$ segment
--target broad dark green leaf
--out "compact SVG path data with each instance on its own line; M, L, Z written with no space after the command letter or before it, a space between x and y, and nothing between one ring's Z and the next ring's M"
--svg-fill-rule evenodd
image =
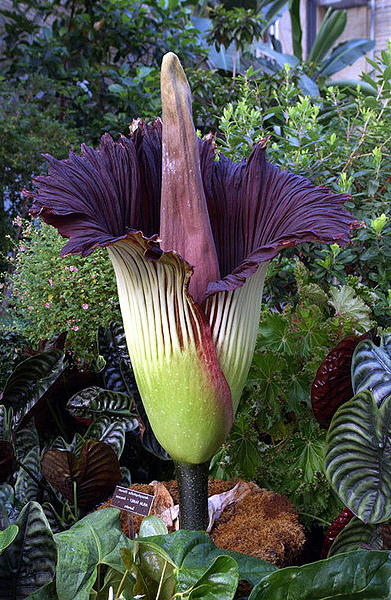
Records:
M288 318L284 315L277 313L268 312L261 317L258 343L258 347L261 349L268 348L277 352L290 355L295 354L295 349L292 341L289 337L288 331L290 323Z
M291 0L289 9L291 22L293 54L300 60L302 60L302 30L300 18L300 0Z
M57 594L56 589L56 585L54 581L42 587L37 591L28 596L27 600L60 600Z
M319 71L324 75L329 77L335 73L341 70L346 66L351 65L365 54L374 48L375 44L375 40L363 39L353 39L341 43L335 48L327 59L323 62Z
M331 287L330 292L330 303L333 307L335 309L336 315L342 315L353 323L356 330L363 333L371 329L372 325L371 316L371 312L369 308L360 297L358 297L354 289L348 285L344 285L339 287Z
M3 394L2 401L6 407L12 406L15 414L13 421L16 427L22 423L25 418L30 418L37 408L37 404L43 398L50 388L64 371L67 366L66 360L64 354L61 350L54 349L29 358L18 364L6 383Z
M137 543L150 550L158 552L160 556L178 569L177 578L177 591L182 592L192 586L205 572L211 565L214 559L221 555L229 556L235 560L239 568L239 579L248 581L251 585L255 585L261 578L277 569L274 565L250 556L217 548L206 533L193 531L180 530L166 536L155 536L144 538L137 538Z
M160 518L154 515L150 515L142 520L139 531L139 537L147 537L151 536L164 535L168 534L167 526L165 524Z
M316 82L304 73L299 75L297 84L299 88L303 94L312 98L320 98L320 91L318 86Z
M387 552L359 550L339 555L324 560L298 567L288 567L277 571L267 576L257 585L253 589L248 600L381 600L390 599L391 573L391 562Z
M119 458L123 451L125 443L125 429L122 421L116 420L112 420L109 416L105 415L105 416L100 417L92 423L84 434L84 438L98 440L111 446L116 453Z
M126 600L134 600L133 589L134 585L129 573L124 580L123 579L124 574L112 568L109 567L105 575L103 586L99 593L95 594L90 597L90 600L108 600L110 587L112 587L114 591L114 597L121 583L121 596Z
M333 12L329 9L324 18L318 33L315 39L307 59L309 63L319 64L330 50L345 29L347 18L346 10L337 10Z
M273 22L283 11L287 4L287 0L274 0L271 2L267 1L262 3L266 9L265 13L262 13L262 16L265 20L265 31Z
M0 440L4 440L12 443L12 425L13 411L12 407L7 409L4 405L0 405Z
M366 524L356 517L352 517L350 521L340 532L331 546L328 555L331 556L360 549L364 545L377 550L383 550L383 541L381 535L382 525L380 524L374 525Z
M120 485L123 487L130 487L132 483L132 479L130 471L127 467L122 466L120 467L121 477Z
M21 507L19 503L15 497L14 490L12 486L8 484L2 484L0 487L0 528L4 529L11 523L16 522L17 517L22 507Z
M15 453L12 432L12 425L13 411L12 407L8 409L3 405L0 405L0 482L5 482L13 472L15 467Z
M140 562L138 566L143 577L143 585L140 585L140 592L148 581L159 583L163 576L162 600L171 598L174 588L177 593L189 590L189 594L185 593L189 600L198 598L208 600L231 600L234 596L237 588L239 577L239 571L237 563L232 556L224 555L224 551L219 551L208 562L198 563L195 569L190 569L187 574L188 580L187 588L181 581L181 568L160 545L144 537L140 543L138 537L135 547L139 550ZM133 553L126 549L121 549L121 556L127 568L131 569L134 564ZM193 543L197 543L197 532L188 532L192 537ZM174 534L169 535L157 536L171 541ZM174 581L174 573L177 573L177 587ZM154 536L153 540L159 539Z
M15 524L11 524L5 529L0 531L0 554L13 542L17 535L19 529L17 525Z
M39 448L37 447L31 449L23 459L22 463L28 471L20 467L18 473L15 485L15 495L16 497L22 505L31 500L35 500L37 496L38 486L37 481L40 481L41 477L41 468L39 454ZM30 476L30 472L34 477L34 478Z
M98 332L98 340L99 352L104 357L106 364L103 373L104 382L107 389L114 391L126 393L128 391L124 383L119 367L120 360L129 360L130 362L126 341L124 329L122 324L114 322L110 322L107 328L99 327Z
M0 557L0 600L22 600L53 580L55 570L57 553L56 546L50 527L40 505L35 502L29 502L22 510L16 522L19 529L17 536L11 545L7 547Z
M88 600L97 575L97 568L99 564L105 564L122 573L125 571L120 555L120 548L130 548L131 541L121 532L119 516L119 510L114 508L107 508L95 512L82 519L67 531L59 533L54 536L58 546L58 564L56 573L57 589L58 596L63 600Z
M267 43L257 45L257 49L261 54L266 56L276 62L279 67L283 68L284 64L288 64L292 67L296 67L298 65L299 61L294 55L286 54L278 52L272 49Z
M347 507L365 523L385 522L391 515L391 464L389 458L391 450L391 398L385 401L379 410L372 394L368 390L364 390L339 408L332 421L328 433L326 443L325 468L326 474L332 486Z
M189 600L232 600L235 595L239 579L239 572L237 563L231 556L219 556L213 560L211 565L194 585L193 589L189 595Z
M76 433L73 438L69 443L61 436L56 437L56 438L51 446L51 450L63 450L67 451L72 452L79 457L83 446L86 440L78 433Z
M380 346L376 346L371 340L363 340L356 348L352 358L352 384L355 395L362 390L367 389L371 391L375 399L377 405L381 406L387 397L391 396L391 334L387 333L381 337Z
M16 437L15 447L16 451L16 456L18 460L23 461L24 457L34 448L39 447L39 438L37 430L34 424L34 420L32 418L24 427L18 430Z
M73 396L67 403L67 409L74 417L94 420L102 416L106 415L122 422L126 431L133 431L138 425L137 420L132 413L132 399L125 393L116 392L96 387L90 387Z

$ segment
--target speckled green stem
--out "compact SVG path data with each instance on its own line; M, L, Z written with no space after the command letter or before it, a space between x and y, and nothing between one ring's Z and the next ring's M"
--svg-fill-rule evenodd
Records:
M209 462L200 464L175 463L176 471L176 475L179 491L179 507L180 511L179 518L180 528L191 530L206 530L209 522L208 511L208 485Z

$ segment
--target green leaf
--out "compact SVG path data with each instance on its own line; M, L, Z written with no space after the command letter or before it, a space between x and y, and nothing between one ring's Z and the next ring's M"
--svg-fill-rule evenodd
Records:
M390 598L391 574L391 563L387 552L359 550L335 556L328 559L298 567L288 567L272 573L263 579L251 592L248 600L361 600L382 600Z
M182 592L192 587L212 564L215 558L219 556L229 556L235 560L239 568L239 579L248 581L251 585L255 585L261 578L277 569L274 565L253 557L230 551L222 550L214 545L208 534L202 532L179 530L169 535L144 538L137 538L137 542L132 542L156 552L164 559L178 569L177 576L177 592Z
M319 70L320 73L329 77L335 73L341 70L346 66L351 65L365 54L374 48L375 44L375 40L361 39L354 39L343 42L337 46L326 60L322 64Z
M38 484L36 480L41 480L41 470L39 456L39 448L35 447L29 451L27 455L23 458L22 464L35 476L34 480L27 471L20 466L15 485L15 495L21 504L24 504L31 500L36 500L38 489Z
M391 396L379 409L372 394L367 390L363 390L352 399L340 407L333 418L328 433L326 443L325 469L327 477L334 489L348 508L365 523L385 522L391 515L391 465L389 459L391 448L390 423L391 419Z
M18 426L26 415L31 415L37 404L67 367L66 359L62 351L55 349L40 354L27 359L18 364L6 383L3 394L2 401L5 406L12 406L15 414L14 419L14 426Z
M292 36L292 40L293 52L296 57L300 60L302 60L302 31L300 19L300 0L291 0L289 9L291 22Z
M271 2L267 1L261 3L268 9L264 15L262 12L262 16L265 20L265 24L264 31L273 23L276 17L278 18L279 14L285 7L287 3L287 0L274 0Z
M15 448L16 450L16 456L19 461L23 461L24 457L34 448L39 447L39 438L37 430L32 419L26 426L18 430L16 438Z
M29 595L26 600L59 600L58 596L56 592L56 586L54 581L49 583L42 587L36 592Z
M356 517L352 517L348 524L341 530L331 546L328 555L329 557L335 555L360 549L364 545L368 546L376 550L383 550L383 543L381 535L382 525L374 525L366 524Z
M330 290L330 304L335 309L336 315L340 315L347 319L351 320L358 331L362 333L368 331L371 327L371 323L370 316L371 312L368 306L364 303L362 299L357 296L354 289L347 285L339 287L332 287Z
M295 56L278 52L272 49L267 43L257 45L257 49L261 54L266 56L275 61L280 68L283 68L285 64L289 64L290 66L295 67L298 65L299 61Z
M263 399L273 405L281 392L281 374L286 367L286 364L282 357L274 353L269 353L255 352L253 359L253 363L249 375L249 382L259 385L261 390Z
M110 84L108 87L109 91L115 94L121 94L124 92L126 92L126 87L125 89L122 85L114 83L115 84Z
M16 522L19 530L12 544L6 548L0 557L0 600L21 600L52 581L54 577L57 553L53 536L46 518L40 505L35 502L29 502L22 510Z
M296 311L296 321L295 325L296 331L296 342L295 351L296 355L300 353L303 356L313 354L314 348L327 347L328 342L328 338L326 330L324 326L324 317L320 308L317 305L313 304L310 306L297 306Z
M8 526L10 522L15 522L20 509L19 504L14 495L14 490L12 486L8 484L2 484L0 487L0 527L4 529Z
M139 533L139 537L146 537L160 535L164 535L168 533L167 527L163 521L158 517L154 515L149 516L144 518L141 523Z
M119 366L121 360L126 360L130 362L125 335L124 329L122 324L114 322L110 322L107 328L99 327L98 332L98 338L99 352L103 355L106 362L103 375L106 388L113 391L122 392L129 392L122 376Z
M239 570L236 562L231 556L218 556L214 560L211 565L194 585L192 590L189 595L189 600L194 600L198 599L207 600L232 600L235 595L239 579Z
M15 524L10 524L5 530L1 531L0 532L0 554L13 542L16 537L19 530L18 526Z
M8 442L12 443L13 439L12 438L12 426L13 410L11 406L8 410L4 405L0 405L0 440L8 441Z
M294 354L295 350L292 341L289 337L289 321L285 316L278 313L268 312L262 315L258 342L258 347L261 349L268 348L277 352L290 355Z
M120 584L122 584L121 591L121 599L122 597L126 600L134 600L133 591L134 584L129 574L126 577L124 582L123 579L123 573L120 572L112 568L108 568L104 580L103 586L99 593L95 596L96 600L107 600L109 596L108 596L110 587L112 587L115 593L118 589Z
M66 442L66 440L61 436L56 437L56 438L51 446L51 450L60 450L72 452L77 456L80 456L81 451L84 444L86 440L78 433L76 433L70 443Z
M304 285L300 287L300 296L303 297L308 298L319 304L325 304L328 302L328 298L327 294L323 291L321 287L313 283L309 283Z
M353 354L352 361L352 386L355 394L365 389L370 390L374 397L376 404L380 407L383 403L385 399L391 395L391 334L386 334L381 337L380 347L375 345L371 340L364 340L358 344Z
M131 412L132 404L132 400L127 394L103 389L96 387L89 387L74 395L67 403L67 409L74 417L81 418L97 419L98 417L105 416L121 421L126 431L133 431L138 425L137 420Z
M307 59L309 63L319 64L331 49L333 45L341 35L345 28L347 20L347 14L346 10L337 10L331 13L331 9L329 9L326 14L323 20L320 28Z
M105 416L100 417L90 425L84 435L84 439L93 439L107 444L113 448L119 459L123 451L125 443L125 429L122 421L116 420L113 421L109 416L105 415Z
M303 473L303 477L304 481L309 482L313 481L316 472L322 472L323 468L324 448L324 442L320 439L312 435L312 439L305 439L299 438L294 440L294 449L292 452L292 457L294 460L295 467L301 469Z
M58 546L58 564L56 573L57 589L60 600L88 600L97 576L97 568L99 564L105 564L124 574L125 569L120 557L120 547L130 548L131 541L121 532L119 517L120 513L116 508L107 508L95 512L82 519L67 531L59 533L54 536Z

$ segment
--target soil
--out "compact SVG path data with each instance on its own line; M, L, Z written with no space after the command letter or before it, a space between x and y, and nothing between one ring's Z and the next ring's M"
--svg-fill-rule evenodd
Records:
M292 503L282 495L260 488L254 484L250 484L251 488L248 494L240 500L226 507L220 517L216 520L210 535L215 545L223 549L236 551L262 559L281 567L294 563L298 559L305 542L304 531ZM168 497L173 504L178 504L178 490L176 481L164 482L164 491L154 498L159 498L160 504L166 502ZM210 479L208 495L220 494L233 488L241 480L231 481L223 481ZM149 484L132 484L131 489L153 495L156 490L156 482ZM128 513L121 510L121 528L126 535L130 536ZM142 517L134 514L134 532L138 532ZM155 514L160 510L155 499L151 514ZM111 505L109 500L101 508Z

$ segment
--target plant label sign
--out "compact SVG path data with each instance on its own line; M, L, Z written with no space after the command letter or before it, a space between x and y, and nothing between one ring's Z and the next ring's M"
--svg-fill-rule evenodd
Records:
M119 486L116 486L111 502L111 506L116 507L129 512L144 516L148 516L150 513L154 497L154 496L123 487Z

